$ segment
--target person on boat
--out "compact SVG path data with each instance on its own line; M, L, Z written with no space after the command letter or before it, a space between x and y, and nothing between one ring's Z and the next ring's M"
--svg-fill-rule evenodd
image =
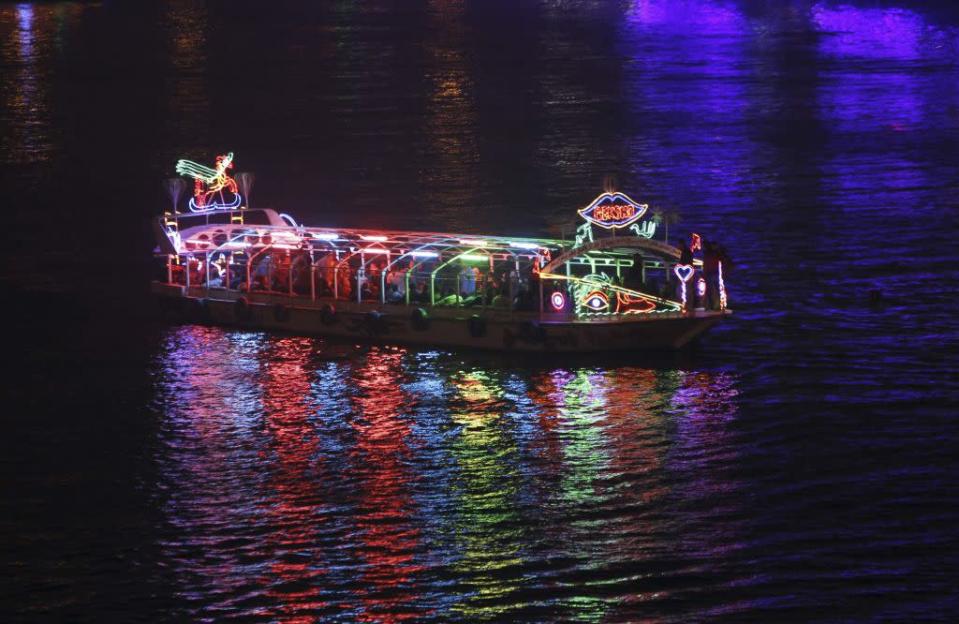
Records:
M272 278L270 284L271 290L277 292L288 292L290 285L290 267L291 265L289 255L280 253L276 259L276 262L272 272Z
M458 274L459 290L460 295L465 298L475 294L476 287L475 274L473 269L470 265L465 265Z
M321 271L317 271L315 277L315 292L317 297L327 297L332 296L332 290L326 278Z
M318 280L316 284L320 284L319 279L322 279L325 284L327 291L332 292L334 281L337 277L336 264L336 253L329 252L324 255L319 264L317 271Z
M400 267L394 274L394 282L401 297L405 299L407 287L407 275L409 274L412 280L412 273L415 263L413 259L410 259L406 267Z
M352 269L348 266L339 267L337 271L337 293L340 298L348 300L352 298L354 278Z
M717 245L712 240L702 240L703 258L703 276L706 282L706 308L712 310L719 309L719 271L718 264L720 260Z
M207 282L207 287L219 288L223 286L223 271L221 266L225 259L221 256L218 260L210 263L209 268L209 278Z
M309 282L310 278L310 260L308 252L304 250L298 250L291 253L291 259L292 283L294 293L300 295L305 295L309 294L310 290Z
M255 263L251 272L251 279L250 290L267 290L271 287L270 278L271 268L272 262L272 258L270 254L263 254Z
M680 257L679 264L688 265L693 265L693 253L688 243L684 240L679 243Z
M513 301L513 309L519 311L532 311L535 307L534 303L536 299L530 289L525 285L521 285L518 290L518 292Z
M405 295L399 291L397 284L395 282L387 284L386 299L387 302L390 303L398 304L403 302L405 298Z
M246 266L247 258L245 254L231 254L229 265L229 273L230 279L229 288L235 290L246 289L245 281L246 279Z
M411 297L411 301L418 303L429 303L430 298L428 289L424 280L417 281Z

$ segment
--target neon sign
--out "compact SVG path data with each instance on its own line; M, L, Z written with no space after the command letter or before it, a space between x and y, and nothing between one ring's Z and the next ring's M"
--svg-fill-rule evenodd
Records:
M195 162L181 159L177 163L175 169L178 174L194 178L194 196L189 203L189 207L192 212L204 212L214 210L233 210L240 207L241 200L236 181L225 173L233 167L233 152L223 155L217 155L215 162L215 168L210 168ZM227 200L224 196L224 191L233 195L232 200Z
M655 303L644 297L625 292L617 291L616 296L617 300L616 313L645 313L650 312L656 308Z
M683 309L685 310L687 302L687 289L686 284L692 277L694 272L694 268L692 265L682 264L677 264L674 268L675 275L680 279L681 291L681 301Z
M566 302L565 295L561 292L557 291L550 294L550 302L552 307L555 311L560 312L564 310Z
M585 306L592 311L597 312L601 312L607 310L609 306L609 300L606 294L601 291L596 290L589 293L582 299L581 304Z
M626 228L640 219L647 212L648 204L638 204L623 193L615 192L604 192L595 199L586 207L579 210L578 214L590 223L606 229L617 229Z
M674 268L674 272L680 279L683 283L688 282L691 278L694 272L694 269L692 265L682 264L677 264Z

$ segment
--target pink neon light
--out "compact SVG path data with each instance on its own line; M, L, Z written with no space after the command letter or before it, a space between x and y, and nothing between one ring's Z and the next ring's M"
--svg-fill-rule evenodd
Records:
M550 301L551 305L555 311L560 311L564 310L566 301L565 297L562 293L557 291L552 293L550 297Z
M674 268L674 272L676 275L684 283L689 281L693 275L694 271L694 267L691 265L681 264L677 264Z

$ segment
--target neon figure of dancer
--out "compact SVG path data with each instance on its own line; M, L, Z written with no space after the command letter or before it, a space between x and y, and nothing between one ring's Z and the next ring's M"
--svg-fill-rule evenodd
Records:
M213 169L188 160L179 160L176 166L176 173L194 178L194 196L190 201L190 210L196 212L218 209L234 209L239 207L241 202L236 181L226 173L233 168L233 152L224 155L217 155ZM223 194L225 190L235 195L233 200L228 202L224 200ZM218 195L221 201L210 201Z

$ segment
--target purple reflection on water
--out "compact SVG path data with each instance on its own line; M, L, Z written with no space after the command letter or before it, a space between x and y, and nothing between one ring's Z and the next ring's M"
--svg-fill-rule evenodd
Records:
M918 59L921 39L927 35L927 27L921 16L911 11L897 8L860 8L849 6L832 7L819 4L812 9L811 18L818 31L831 35L824 40L822 50L828 54L839 56L852 56L877 59Z
M663 27L686 31L690 29L718 32L722 31L737 32L741 27L744 19L736 8L724 3L701 2L679 3L660 0L634 0L627 10L626 16L628 21L642 24L646 26L654 25L658 28Z
M749 22L736 8L722 3L702 2L681 3L642 1L630 6L620 30L620 54L624 57L623 92L632 118L623 130L633 176L641 181L657 180L646 192L655 203L700 206L714 203L716 196L732 198L750 176L753 140L746 120L749 104L747 88L751 70L747 62ZM668 180L677 170L684 173L675 186L668 186ZM664 47L660 42L664 31L669 33L672 44Z
M20 52L23 57L29 57L32 52L33 37L32 30L33 20L34 14L32 5L26 4L17 5L18 24L19 23L18 41L20 45Z

